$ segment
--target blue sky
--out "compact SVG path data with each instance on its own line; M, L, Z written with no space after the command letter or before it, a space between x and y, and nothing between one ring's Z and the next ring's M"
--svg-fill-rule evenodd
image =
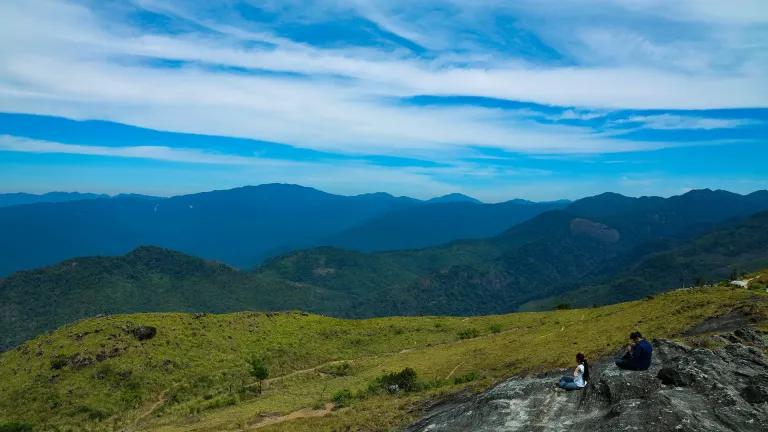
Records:
M296 183L347 194L381 191L424 198L459 191L486 200L576 198L609 190L632 195L670 195L705 187L745 192L768 188L768 3L763 1L657 0L379 1L367 0L277 1L85 0L3 0L0 11L0 192L67 190L113 193L130 192L165 195L272 182Z

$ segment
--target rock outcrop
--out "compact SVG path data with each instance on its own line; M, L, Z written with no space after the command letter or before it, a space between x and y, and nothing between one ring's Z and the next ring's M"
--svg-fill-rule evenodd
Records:
M423 419L407 428L407 432L457 432L462 431L485 432L516 431L688 431L693 432L768 431L768 359L765 354L766 340L752 329L744 328L724 335L709 337L706 344L709 348L696 348L665 340L654 340L654 362L647 372L620 371L609 361L593 365L592 381L585 390L570 392L557 391L552 387L558 376L551 374L536 377L512 378L484 393L461 400L447 401L432 408Z
M152 326L138 326L131 331L134 337L140 341L148 340L154 338L157 333L157 329Z

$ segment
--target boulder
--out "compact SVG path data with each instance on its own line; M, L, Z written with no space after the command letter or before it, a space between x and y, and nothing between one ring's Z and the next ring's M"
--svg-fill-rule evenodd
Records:
M657 374L657 378L661 380L662 384L667 385L679 387L683 387L689 384L688 380L683 377L677 369L670 367L662 367Z
M631 430L651 432L662 431L715 432L738 431L767 431L768 426L768 360L763 350L766 341L761 333L745 328L717 336L707 346L726 345L716 349L694 348L669 340L654 340L654 356L651 369L639 372L619 370L609 358L593 364L591 381L584 390L571 392L556 391L553 386L560 376L559 372L531 377L512 378L479 395L434 405L423 418L405 430L409 432L455 432L464 431L491 432L514 431L582 431L614 432Z
M768 347L762 335L754 330L750 328L736 329L732 334L728 335L727 339L735 343L740 343L750 345L761 348L765 348Z
M155 337L157 333L157 329L152 326L139 326L134 328L131 332L135 338L141 341L147 340L151 339Z
M744 388L741 392L741 396L748 402L754 404L760 404L768 402L768 388L764 386L751 384Z

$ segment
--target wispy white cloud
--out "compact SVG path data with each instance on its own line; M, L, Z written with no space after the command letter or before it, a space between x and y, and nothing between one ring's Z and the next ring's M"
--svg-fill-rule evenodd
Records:
M0 135L0 150L27 153L51 153L128 158L150 159L164 161L203 164L246 165L253 165L258 163L277 164L286 164L286 162L233 155L220 154L190 149L173 148L161 146L146 146L142 145L117 147L69 144L4 135Z
M675 115L671 114L658 114L660 115L632 116L614 121L613 124L633 124L638 125L642 128L661 130L665 130L688 129L692 130L699 129L707 130L714 129L729 129L752 125L761 124L762 122L752 119L709 118L703 117Z
M254 2L257 6L302 22L332 18L341 11L358 14L392 33L433 50L428 56L417 56L407 51L367 47L323 48L292 40L262 23L254 23L226 10L214 15L205 3L153 0L135 1L141 7L213 30L206 33L154 33L134 23L110 20L110 15L90 10L97 2L5 0L0 6L0 53L0 110L59 115L76 118L101 118L167 130L251 137L319 149L358 153L375 153L452 158L467 145L494 147L532 153L588 153L653 149L673 143L648 143L617 140L584 127L545 126L502 110L479 107L419 106L392 103L399 98L425 94L480 96L582 108L561 115L588 120L592 112L621 108L698 108L767 106L768 87L762 70L754 66L767 64L758 44L744 45L754 26L765 22L761 13L724 12L718 5L683 1L673 7L661 1L611 3L600 0L561 2L480 2L457 0L416 5L399 1L383 3L361 0L350 2ZM539 64L481 43L484 37L502 38L489 20L497 12L519 17L517 24L567 57L565 63ZM684 11L691 11L683 40L665 37L652 28L653 19L671 20ZM616 22L609 27L601 24L585 29L592 13L601 16L615 12ZM140 59L177 60L188 62L181 67L163 68ZM711 40L702 29L727 29L728 40ZM713 57L722 51L739 53L718 64ZM641 26L620 17L635 12ZM657 119L655 125L673 125L673 119ZM541 25L543 14L558 25ZM759 3L745 2L744 9L759 8ZM227 67L251 69L257 72L230 71ZM715 19L718 12L729 14L725 20ZM466 32L479 34L467 40Z

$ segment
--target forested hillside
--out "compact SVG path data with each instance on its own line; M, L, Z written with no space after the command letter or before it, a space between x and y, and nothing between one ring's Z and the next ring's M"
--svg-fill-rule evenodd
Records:
M590 305L637 298L680 286L682 274L688 284L727 277L733 272L751 271L768 265L768 248L764 247L768 230L768 212L749 217L744 214L762 206L762 194L743 196L720 192L698 191L671 199L634 199L609 194L587 199L565 209L546 212L491 239L458 241L437 247L393 252L363 253L328 247L301 251L274 258L255 271L243 271L162 248L144 246L124 256L71 259L53 267L13 274L0 282L0 346L7 348L39 333L77 319L101 314L159 311L219 312L246 310L281 310L296 309L342 317L363 317L397 315L477 315L508 312L523 307L552 307L560 303ZM715 212L683 212L694 203L720 208ZM738 204L730 207L720 204L723 197Z

